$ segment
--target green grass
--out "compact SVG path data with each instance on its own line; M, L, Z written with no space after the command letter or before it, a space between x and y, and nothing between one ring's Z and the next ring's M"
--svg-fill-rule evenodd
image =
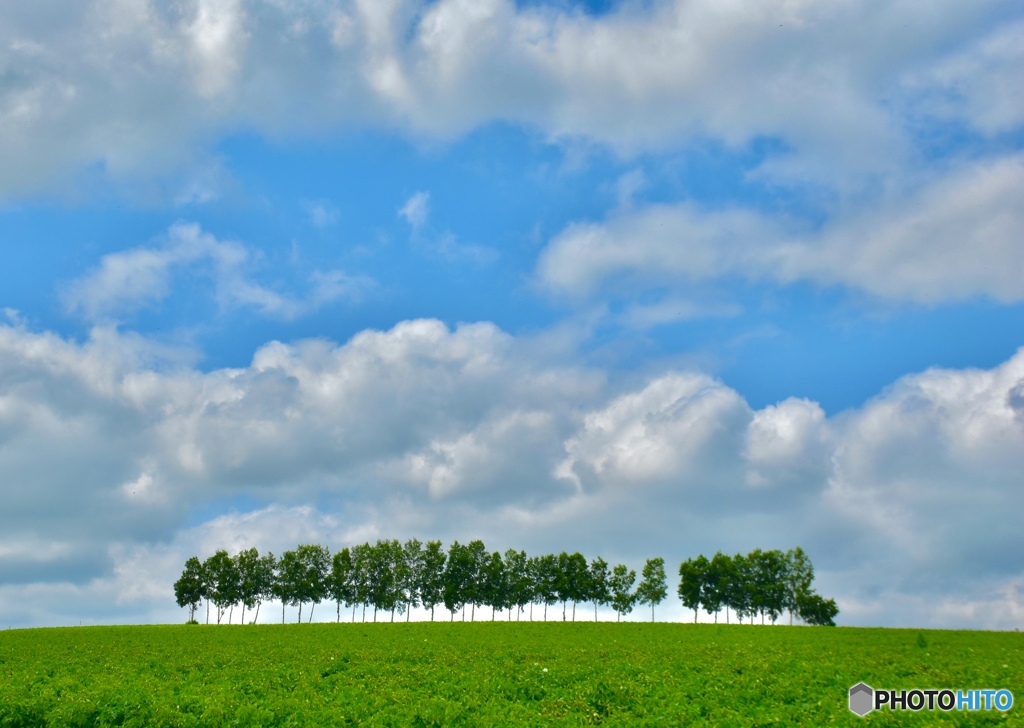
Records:
M144 626L0 631L0 726L184 726L703 725L710 726L933 725L1024 725L1024 636L1018 633L626 623L497 623L246 626ZM861 680L883 688L1010 688L1017 702L1009 713L874 713L861 720L847 711L847 688Z

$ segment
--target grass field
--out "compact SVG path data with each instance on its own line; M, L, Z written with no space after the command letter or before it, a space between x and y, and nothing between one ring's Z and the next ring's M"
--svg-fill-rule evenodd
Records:
M744 726L783 725L1024 725L1024 634L1014 633L627 623L499 623L258 625L254 626L142 626L0 631L0 726L216 726L671 725ZM1018 703L1007 713L876 712L860 719L847 711L847 688L862 680L880 688L1010 688Z

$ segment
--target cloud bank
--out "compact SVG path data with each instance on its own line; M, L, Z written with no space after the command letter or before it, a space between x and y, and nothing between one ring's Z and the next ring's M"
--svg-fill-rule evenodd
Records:
M175 619L170 586L186 556L216 548L286 548L301 540L320 539L334 547L375 537L487 538L488 545L535 550L571 548L635 563L655 553L677 561L700 552L803 545L815 561L823 591L837 597L848 624L1014 627L1022 609L1018 555L1024 543L1014 516L1024 505L1017 477L1024 463L1024 351L992 370L931 370L902 378L862 407L829 418L814 401L791 399L755 411L728 385L697 372L670 371L630 386L602 371L569 366L485 322L450 329L435 320L414 320L385 331L366 330L341 345L322 340L263 346L246 368L201 372L169 362L140 339L99 328L82 344L15 326L0 326L0 465L4 478L0 549L0 615L17 623L70 622L115 594L120 616ZM22 611L28 591L41 607L31 617ZM194 521L214 504L228 514Z
M416 138L449 139L495 121L526 125L550 140L587 140L628 155L671 148L709 137L740 148L762 138L778 140L792 153L770 160L762 171L781 178L833 180L838 169L848 181L884 174L912 161L916 152L908 128L951 120L987 137L1020 127L1024 111L1011 90L1022 72L1020 8L1006 0L942 4L923 17L916 2L893 2L881 11L859 2L817 3L774 0L756 6L687 0L621 4L601 17L550 5L518 7L510 0L407 0L287 3L272 0L192 0L176 3L147 0L95 0L71 4L50 0L6 8L0 36L0 157L0 195L23 194L65 183L70 172L101 168L117 177L166 172L194 159L221 135L248 128L273 136L336 128L385 127Z

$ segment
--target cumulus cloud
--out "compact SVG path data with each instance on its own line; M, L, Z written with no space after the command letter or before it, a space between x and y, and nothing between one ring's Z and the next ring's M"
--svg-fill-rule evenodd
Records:
M776 0L752 6L678 0L624 4L599 18L556 6L519 7L510 0L462 0L287 4L270 0L192 0L180 3L126 0L70 3L51 1L6 7L0 33L0 68L6 69L0 89L0 194L22 194L63 181L76 170L99 166L119 176L171 169L211 139L242 126L275 135L357 125L395 127L415 137L450 138L496 120L528 125L553 140L585 138L629 154L674 146L709 137L740 147L758 139L779 139L793 153L766 168L777 174L822 178L842 169L847 179L887 170L909 158L913 145L905 130L907 116L954 114L981 131L1015 128L1021 118L1010 89L1019 63L1019 27L1005 23L1015 8L1004 0L940 6L923 19L914 2L889 3L883 11L856 3L821 4Z
M186 556L222 548L280 549L318 538L331 546L380 537L483 538L494 547L518 546L534 551L574 548L636 563L655 553L677 560L696 553L802 545L814 558L823 592L834 594L853 623L1007 627L1019 611L1021 534L1014 516L1024 504L1018 481L1024 462L1024 435L1018 399L1024 380L1024 351L992 370L931 370L903 378L862 407L828 418L814 401L791 399L755 411L728 385L698 372L673 371L635 384L617 383L602 371L568 366L485 322L450 329L436 320L406 321L387 331L364 331L340 345L318 340L266 344L246 367L200 372L131 336L98 328L84 344L10 325L0 326L0 467L3 471L0 557L0 615L17 623L68 623L83 613L92 620L143 619L169 614L170 582ZM927 603L950 605L944 612L927 611Z
M142 308L160 303L170 295L175 278L187 272L207 277L212 281L215 299L222 308L251 308L264 315L282 319L293 319L339 298L356 298L373 284L367 279L338 271L314 272L311 281L311 292L305 300L280 293L256 283L249 275L253 257L248 248L236 241L220 241L193 223L177 223L170 228L161 244L153 247L143 247L105 255L94 271L66 285L61 294L67 309L93 322L117 320Z
M689 202L655 205L617 211L601 222L577 222L567 227L550 242L538 260L537 277L550 290L580 298L598 290L634 291L667 284L681 286L739 276L752 281L768 280L783 284L806 280L821 285L842 285L890 299L931 303L985 296L1008 303L1024 299L1024 250L1016 243L1024 237L1024 215L1019 204L1019 190L1024 188L1024 158L1019 154L965 163L910 189L891 193L869 206L859 205L813 230L799 221L741 208L706 209Z

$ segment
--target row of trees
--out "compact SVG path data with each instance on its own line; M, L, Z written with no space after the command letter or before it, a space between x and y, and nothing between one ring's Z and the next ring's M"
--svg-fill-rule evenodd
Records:
M748 616L752 621L759 613L763 625L766 615L773 624L784 611L788 611L791 625L795 614L808 624L833 626L839 610L833 599L826 599L815 593L811 585L814 577L813 567L805 552L799 547L786 552L756 549L748 554L731 556L718 552L710 559L702 555L680 564L678 594L684 606L694 610L694 622L702 605L708 614L714 614L716 624L720 610L725 610L727 624L730 608L740 620Z
M332 555L326 547L307 543L276 557L271 553L262 556L254 547L232 556L222 549L202 562L198 557L189 558L180 579L174 585L177 605L189 608L189 621L194 621L205 600L207 624L212 603L218 625L226 613L230 624L236 605L241 607L243 624L246 610L255 610L255 622L262 603L272 600L281 601L283 624L286 606L297 606L300 623L304 606L309 605L308 621L312 621L314 606L326 600L335 601L337 622L343 608L351 608L353 622L360 607L365 622L367 608L372 606L374 622L379 611L408 616L417 605L429 610L433 622L436 607L444 605L452 621L460 610L464 621L468 606L472 622L477 607L490 607L492 621L499 610L520 619L527 605L531 621L534 605L543 606L546 621L548 606L562 602L562 620L568 619L568 605L571 601L573 621L578 603L593 603L596 621L598 606L612 606L620 619L638 604L650 605L653 622L654 608L668 596L663 558L647 559L637 588L635 571L621 564L612 567L600 557L588 562L580 552L529 556L523 551L488 552L482 541L476 540L464 545L454 541L445 552L439 540L425 543L413 538L403 544L395 539L343 548ZM708 604L700 590L699 604Z

